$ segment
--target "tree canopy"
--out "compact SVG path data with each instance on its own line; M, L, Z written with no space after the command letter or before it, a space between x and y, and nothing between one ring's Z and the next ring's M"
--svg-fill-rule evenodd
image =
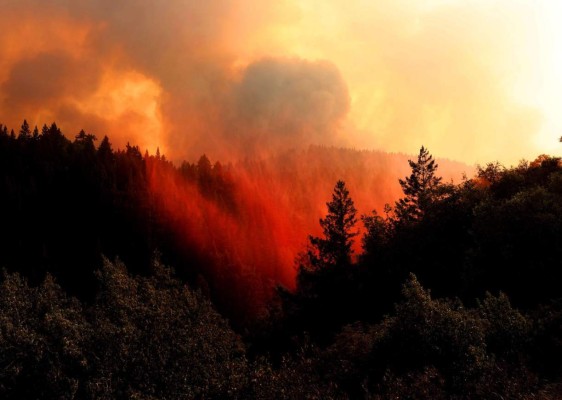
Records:
M411 175L399 180L402 189L405 196L396 202L395 209L398 220L408 222L415 221L419 221L435 199L442 178L436 175L438 166L428 150L421 146L418 156L417 161L408 160L408 162L412 170Z
M313 268L325 268L345 266L350 264L353 251L353 238L359 234L354 228L357 221L356 215L357 211L346 187L345 182L340 180L335 185L331 201L326 203L328 211L327 215L319 221L323 231L323 237L318 237L310 236L309 238L312 249L309 252L310 263Z

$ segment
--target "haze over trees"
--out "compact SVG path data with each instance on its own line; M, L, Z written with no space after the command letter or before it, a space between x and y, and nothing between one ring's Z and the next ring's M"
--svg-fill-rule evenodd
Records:
M0 390L3 398L240 398L285 398L550 399L561 398L562 350L562 201L562 166L560 158L544 155L510 168L492 162L477 169L476 175L457 184L447 182L429 151L422 146L416 160L404 161L394 185L403 191L383 208L375 181L384 189L389 175L376 171L362 182L361 153L343 149L314 148L264 161L247 161L239 165L223 165L203 155L196 163L171 164L159 151L153 156L130 144L123 150L114 150L109 140L80 131L71 142L55 124L32 129L25 120L17 133L0 125L0 267L5 268L0 281ZM356 171L352 185L334 176L340 164ZM323 215L308 225L306 218L314 215L318 195L324 199ZM372 205L360 187L373 185ZM293 273L284 273L288 258L295 261ZM392 163L382 155L378 159L387 169ZM320 179L333 192L318 190ZM358 204L379 210L365 214ZM308 195L311 201L295 201Z

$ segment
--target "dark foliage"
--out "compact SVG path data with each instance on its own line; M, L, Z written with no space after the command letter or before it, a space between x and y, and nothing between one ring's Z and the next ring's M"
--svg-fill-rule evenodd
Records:
M538 387L538 377L528 367L525 359L514 357L526 354L531 324L529 320L517 310L513 309L505 296L494 297L489 295L476 309L465 308L460 301L433 299L412 274L402 289L402 300L396 305L394 313L375 325L354 325L346 327L327 351L327 363L333 363L328 369L332 378L359 394L380 398L452 399L499 398L532 398Z
M340 398L336 386L325 381L317 374L313 358L306 356L285 357L281 366L275 368L264 358L251 362L246 359L244 344L212 306L199 292L194 292L174 277L170 269L155 261L151 277L132 277L121 262L104 260L103 266L97 273L99 285L95 300L89 305L83 305L77 299L68 297L50 275L40 286L32 287L18 274L5 273L0 284L0 396L5 399L51 398L64 399L114 399L118 398L153 399L295 399L304 398L315 399Z
M204 155L197 164L185 163L177 169L161 155L142 155L138 147L129 145L123 150L114 151L108 138L104 137L96 149L96 136L80 131L71 143L54 123L32 134L25 120L18 137L10 137L5 127L0 126L0 218L2 225L0 232L0 266L24 275L33 285L41 282L47 273L52 274L65 290L83 300L93 300L95 286L94 271L101 262L102 255L112 258L119 256L133 271L145 274L149 272L153 254L158 251L164 261L176 266L181 277L194 284L206 286L207 294L221 299L223 304L234 304L232 293L220 295L209 290L208 282L217 281L216 277L210 276L209 265L216 261L194 243L187 243L173 227L178 224L162 208L151 193L149 175L153 169L163 170L195 187L208 199L219 207L234 210L231 178L219 163L212 166ZM226 276L225 279L242 281L242 277ZM244 306L236 304L234 310Z
M542 156L532 163L508 169L496 163L480 169L477 177L457 185L441 184L431 157L423 147L417 163L411 161L412 175L401 183L406 197L396 203L396 208L386 207L384 217L376 213L362 217L366 230L363 242L364 252L357 263L348 265L345 274L329 275L326 268L306 272L306 286L300 284L295 294L280 293L283 300L286 335L295 338L304 330L312 333L313 340L322 345L330 343L335 332L354 321L358 323L345 328L328 354L327 362L342 363L331 378L355 397L371 393L376 398L514 398L533 397L542 384L560 381L560 369L554 360L560 353L560 313L562 257L562 213L559 184L562 166L558 158ZM433 300L413 277L401 292L400 287L412 271L439 298L447 297L456 300ZM556 384L540 394L547 398L560 389ZM528 314L514 310L508 298ZM496 298L489 293L500 293Z
M562 205L559 185L562 169L559 158L541 156L535 162L508 169L496 163L480 169L477 177L457 185L436 183L432 190L431 201L425 202L423 217L414 209L412 218L389 208L386 218L375 214L363 218L368 233L363 240L365 251L360 264L367 274L375 292L379 281L390 289L383 297L396 300L399 285L411 271L438 296L457 296L471 304L476 297L482 297L486 291L506 293L518 307L530 309L548 301L562 297L562 292L558 283L562 277L561 261L562 251Z

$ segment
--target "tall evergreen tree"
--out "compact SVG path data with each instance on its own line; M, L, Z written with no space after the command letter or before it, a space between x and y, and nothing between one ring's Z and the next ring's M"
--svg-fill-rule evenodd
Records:
M412 222L420 220L424 215L434 200L442 178L435 175L438 165L428 151L422 145L418 157L417 162L410 160L408 161L412 171L411 175L403 180L401 178L399 181L405 196L398 201L395 206L395 211L398 221L405 222Z
M353 229L357 221L356 212L353 201L350 197L344 182L340 180L336 183L332 197L332 201L327 203L328 213L325 218L320 219L320 224L323 230L323 237L309 237L311 247L308 253L310 264L313 269L325 267L342 266L351 264L353 238L359 233Z
M108 137L104 136L97 151L98 156L103 160L111 160L113 157L113 152L111 144Z
M30 137L31 139L31 130L29 125L27 121L24 119L23 123L20 129L18 138L21 140L28 140Z
M355 207L344 182L340 180L335 186L331 201L327 203L328 214L319 221L324 233L321 237L309 236L309 251L301 256L295 293L279 290L283 304L289 336L305 331L320 342L327 340L346 323L350 323L354 317L353 310L356 310L356 288L352 285L355 268L351 268L354 238L358 233L354 228L357 221Z

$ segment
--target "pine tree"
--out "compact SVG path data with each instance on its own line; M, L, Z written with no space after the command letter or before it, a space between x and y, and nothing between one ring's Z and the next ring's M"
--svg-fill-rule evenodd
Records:
M323 237L309 237L311 247L308 253L311 269L316 269L328 267L345 266L350 264L353 251L352 246L354 242L353 238L359 233L353 229L357 221L356 212L353 201L349 196L349 192L346 187L344 182L340 180L335 186L331 201L327 203L328 213L325 218L320 219L320 224L323 230Z
M87 154L94 155L96 151L94 142L98 139L94 134L88 134L82 129L75 137L75 142L74 142L77 146L79 148Z
M23 140L27 140L31 138L31 131L28 123L25 119L20 129L18 139Z
M98 156L103 160L111 160L113 157L113 152L111 144L107 136L104 136L97 151Z
M284 307L290 326L294 324L298 331L307 331L314 340L325 341L345 324L349 323L357 304L356 299L357 287L354 283L354 276L357 270L352 268L353 238L359 233L353 229L357 221L355 207L344 182L340 180L335 186L331 201L327 203L328 214L319 221L324 233L321 237L309 237L309 249L307 253L301 254L299 270L296 281L297 285L294 295L280 290L280 295L284 302Z
M433 158L426 149L422 146L419 153L417 162L410 160L408 161L412 171L411 175L403 180L401 178L399 181L405 196L396 202L395 213L398 221L405 222L412 222L420 220L424 215L434 200L442 178L434 175L438 166Z

